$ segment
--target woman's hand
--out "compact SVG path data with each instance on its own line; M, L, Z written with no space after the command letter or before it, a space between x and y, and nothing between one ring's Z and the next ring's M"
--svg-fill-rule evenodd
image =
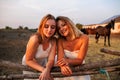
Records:
M61 73L64 75L68 76L72 74L72 70L70 68L68 63L65 58L63 58L57 61L57 65L60 66L61 70Z
M68 62L64 59L66 58L63 58L57 61L57 65L61 67L61 66L68 65Z
M70 76L72 73L72 71L68 65L65 65L60 67L61 68L61 72L63 75Z
M40 74L39 79L40 80L54 80L50 73L50 71L49 71L45 68L43 72Z

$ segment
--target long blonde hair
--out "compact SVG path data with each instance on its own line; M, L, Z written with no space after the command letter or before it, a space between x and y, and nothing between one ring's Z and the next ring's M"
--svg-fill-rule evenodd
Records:
M68 18L68 17L65 17L65 16L59 16L56 18L57 23L60 20L66 23L66 25L68 25L69 28L70 29L70 36L71 36L71 39L75 39L77 37L81 36L83 33L75 26L75 24L72 22L73 21ZM57 31L59 36L64 38L65 37L60 35L60 34L57 28ZM58 27L57 27L58 28Z
M47 15L43 17L41 21L37 31L37 35L39 35L40 42L42 39L42 42L45 38L45 35L43 33L43 29L47 20L51 19L55 20L55 17L53 15L49 14L47 14ZM54 32L54 34L55 34L55 33Z

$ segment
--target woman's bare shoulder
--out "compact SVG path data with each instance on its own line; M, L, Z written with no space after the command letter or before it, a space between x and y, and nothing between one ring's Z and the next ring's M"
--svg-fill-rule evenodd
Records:
M87 41L86 40L88 41L89 39L88 35L84 34L80 36L79 39L83 41Z
M30 37L29 41L32 42L38 43L36 42L40 41L38 40L38 36L37 35L34 35L30 36Z

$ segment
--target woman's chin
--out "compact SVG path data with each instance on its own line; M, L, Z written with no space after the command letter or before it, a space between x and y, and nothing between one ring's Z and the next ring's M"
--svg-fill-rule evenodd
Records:
M68 35L66 34L61 35L65 37Z
M45 37L49 38L53 36L52 35L48 35Z

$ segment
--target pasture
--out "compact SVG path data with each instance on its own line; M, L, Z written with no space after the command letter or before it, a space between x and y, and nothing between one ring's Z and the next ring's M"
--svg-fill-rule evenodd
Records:
M105 46L104 45L104 38L102 35L99 39L99 42L98 43L94 42L97 41L95 39L95 35L88 35L90 40L89 41L89 47L88 52L86 58L86 62L90 63L95 62L101 61L104 60L111 60L119 57L117 56L111 55L100 52L101 47L102 48L107 48L105 49L120 51L120 44L119 46L120 42L120 34L115 35L117 34L112 34L111 37L111 47L107 46L109 45ZM93 80L107 80L107 77L105 75L99 74L95 74L97 75L91 75L92 79ZM120 80L120 77L117 76L120 76L120 70L118 75L118 73L111 72L113 73L109 73L111 78L111 80Z
M16 63L20 63L21 65L22 56L24 55L27 42L29 38L29 36L34 32L28 31L18 31L14 30L6 31L2 30L4 31L0 31L0 59L11 61ZM111 47L110 47L107 45L108 46L104 46L104 38L102 36L99 38L99 42L97 43L96 44L95 35L88 35L89 37L89 45L88 52L85 59L86 61L86 63L98 62L99 61L106 60L110 60L118 58L118 56L111 55L100 52L101 47L102 48L105 48L113 50L120 51L120 34L112 34L111 37ZM15 73L22 73L22 71L15 71L8 69L0 68L0 75ZM94 74L96 75L91 75L92 79L93 80L107 80L106 75L102 74ZM120 80L120 71L118 72L113 72L109 73L111 78L111 80Z

